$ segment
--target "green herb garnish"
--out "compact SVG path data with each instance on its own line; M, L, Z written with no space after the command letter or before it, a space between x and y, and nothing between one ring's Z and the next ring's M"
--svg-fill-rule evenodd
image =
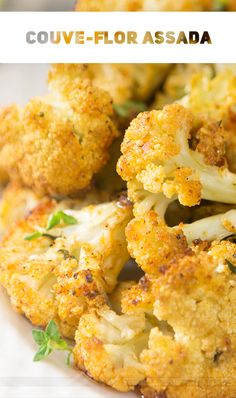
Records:
M236 274L236 266L233 265L230 261L226 259L226 264L227 262L228 267L233 274Z
M138 101L128 100L122 104L115 104L113 105L114 109L119 116L123 117L127 117L132 114L135 113L143 112L147 110L147 106L145 103Z
M68 215L62 211L58 211L49 216L46 229L45 231L48 231L52 229L60 224L69 225L73 225L78 223L77 219L72 216ZM31 234L26 236L24 239L28 241L31 241L39 238L40 237L47 237L52 239L56 239L57 238L52 235L51 235L46 232L35 231L35 232Z
M33 329L32 334L33 338L39 347L39 348L33 359L35 362L40 361L47 357L55 350L63 351L67 351L68 353L66 360L66 364L70 365L70 360L72 353L72 349L67 343L61 336L57 326L55 322L52 319L47 326L46 330L44 331L37 329Z
M48 231L61 223L65 224L66 225L73 225L78 223L77 219L72 216L68 215L62 211L57 211L59 212L56 212L49 217L46 230Z
M42 237L43 234L42 233L37 231L37 232L32 233L32 234L28 235L23 239L29 241L30 241L40 238L38 237Z

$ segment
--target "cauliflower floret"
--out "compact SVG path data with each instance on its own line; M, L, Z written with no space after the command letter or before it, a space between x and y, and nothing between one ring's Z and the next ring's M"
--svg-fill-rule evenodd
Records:
M154 314L161 321L167 322L172 330L172 334L165 335L159 328L153 328L150 335L149 344L149 349L142 352L140 358L145 367L146 379L146 385L166 398L188 398L192 397L201 398L222 398L223 396L232 397L236 394L235 374L236 360L235 352L236 342L235 334L236 314L235 308L236 292L236 277L224 259L223 264L217 256L202 252L199 256L188 256L180 260L167 271L165 275L156 280L153 286L153 294L155 298ZM142 392L145 394L145 387ZM234 254L236 249L234 244Z
M109 92L113 99L115 104L123 104L130 100L146 102L148 100L163 81L170 67L169 65L165 64L92 64L88 66L88 72L90 77L96 86L101 88Z
M181 223L177 226L170 228L160 216L156 212L151 211L142 216L137 217L130 222L126 229L126 236L128 244L128 249L131 256L135 259L137 263L149 277L158 276L164 273L172 265L173 261L192 253L192 251L198 252L202 250L209 249L214 242L225 239L232 239L236 234L236 210L232 209L227 212L203 218L188 224Z
M54 319L58 324L63 335L73 338L80 316L89 307L104 305L107 301L107 293L112 292L117 282L117 278L122 268L129 258L125 236L125 228L132 216L132 207L120 201L88 206L79 210L62 208L61 204L49 201L38 206L30 216L16 225L3 240L0 255L0 282L6 289L16 310L26 315L35 325L46 326L50 319Z
M112 119L113 115L112 100L109 94L93 86L86 75L86 68L82 65L76 68L78 74L77 78L73 79L73 65L66 66L54 66L49 75L49 83L50 93L45 97L32 99L23 109L14 105L0 112L0 145L1 151L0 166L6 169L13 179L17 179L40 194L71 195L89 186L93 177L104 165L108 159L108 150L114 138L118 136L118 131Z
M165 64L88 64L84 65L76 64L65 64L63 65L56 65L53 67L60 71L62 69L63 73L67 75L69 70L70 80L77 79L81 74L81 69L83 66L83 76L91 81L95 86L110 93L115 105L122 105L130 100L146 102L149 99L164 79L170 67L169 65Z
M200 72L210 78L212 78L214 73L213 65L201 64L176 64L170 71L165 81L161 91L158 91L154 102L152 105L152 109L162 109L164 105L170 104L180 99L185 96L190 92L191 86L191 81L194 75L195 74Z
M235 126L235 122L236 114L235 116L236 94L236 76L235 71L228 69L224 71L220 72L213 78L202 73L198 73L193 76L190 87L189 94L178 102L191 109L195 116L197 116L199 120L206 119L212 119L216 121L222 121L224 128L229 129Z
M145 347L147 347L150 326L146 319L144 314L128 315L118 315L109 309L109 307L105 307L91 312L83 316L80 320L79 327L76 333L76 343L74 351L75 364L97 381L105 383L120 391L126 391L133 390L136 385L145 378L142 365L139 360L139 356Z
M235 160L236 146L235 132L236 124L236 79L235 68L228 67L217 73L216 77L212 79L200 73L194 75L190 87L189 94L178 102L191 109L198 123L207 120L214 120L220 122L224 128L225 131L222 137L214 132L214 128L206 134L193 134L193 138L198 144L196 149L209 159L208 160L212 158L212 150L214 154L213 160L221 162L225 151L227 160L229 164L229 169L234 172L236 171L236 164Z
M182 230L178 227L170 228L165 224L164 220L159 217L156 212L150 211L143 216L133 219L128 225L126 229L126 235L128 243L128 249L130 254L137 262L144 272L153 275L157 275L164 272L168 263L174 258L184 256L189 249L188 248L187 241Z
M115 289L109 296L109 301L111 309L115 311L117 314L121 314L122 312L122 303L123 295L125 295L127 291L128 292L130 288L136 285L136 283L135 281L131 281L127 280L129 281L123 281L118 283L117 287Z
M234 396L236 392L234 370L236 366L236 358L235 354L236 342L234 327L236 323L235 301L236 297L236 268L235 263L236 245L230 242L222 242L213 244L210 251L197 254L191 253L173 262L172 267L163 271L162 276L150 279L145 276L137 286L131 286L123 301L122 310L128 302L128 314L117 315L106 306L99 309L94 309L81 318L76 334L75 359L76 365L94 379L107 384L122 392L136 388L141 391L143 398L158 396L169 398L206 398L222 398L222 396ZM136 301L131 300L135 297Z
M99 2L95 0L78 0L76 6L76 11L205 11L203 10L209 11L213 9L213 0L173 0L108 0L100 0Z
M144 213L155 207L157 203L163 203L160 199L160 194L167 198L167 204L177 198L183 206L194 206L204 199L234 204L236 200L236 175L230 172L225 165L221 167L210 166L206 163L203 155L197 151L192 150L189 145L189 141L194 124L193 116L191 112L180 105L174 104L164 107L163 111L153 111L140 114L131 124L125 135L121 150L123 155L119 160L117 168L118 172L124 180L128 181L128 191L129 197L135 204L134 210L136 215ZM221 132L222 127L218 124L218 128ZM207 124L204 128L208 128Z

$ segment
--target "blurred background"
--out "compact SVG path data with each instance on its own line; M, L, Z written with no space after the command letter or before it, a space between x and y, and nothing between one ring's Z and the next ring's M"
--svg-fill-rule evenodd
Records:
M46 80L48 65L36 64L0 64L0 107L8 104L12 102L16 102L24 105L30 97L40 95L46 92ZM73 11L75 0L0 0L0 11Z
M75 1L73 0L0 0L0 3L1 11L72 11L74 6Z

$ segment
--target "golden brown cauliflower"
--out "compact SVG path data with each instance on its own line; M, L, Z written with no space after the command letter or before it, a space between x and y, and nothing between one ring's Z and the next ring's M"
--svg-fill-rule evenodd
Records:
M205 74L199 73L195 74L192 79L188 95L183 98L180 103L191 109L195 116L197 116L200 120L205 119L212 119L223 123L224 127L228 129L235 128L235 121L236 117L235 113L236 97L236 75L235 70L226 69L221 72L217 73L213 79Z
M115 104L120 105L126 104L129 100L143 102L147 101L152 95L164 79L170 67L169 65L165 64L88 64L84 65L76 64L62 64L60 65L54 65L54 70L58 70L60 74L69 74L71 80L78 79L82 72L83 77L89 79L94 85L94 86L106 91L110 94Z
M236 295L236 282L235 275L227 264L226 259L234 261L235 245L231 244L231 254L228 249L223 253L226 257L222 260L218 254L202 252L199 256L187 256L172 266L166 273L153 284L153 293L155 300L154 313L158 320L167 323L172 333L165 334L158 328L153 328L150 334L148 349L143 351L140 357L141 362L144 366L146 375L146 386L151 387L158 394L167 398L188 398L192 397L199 398L211 398L234 397L236 393L235 373L236 365L235 347L236 343L234 326L236 319L235 305ZM218 244L219 251L222 244ZM145 397L145 387L143 392Z
M106 203L84 207L80 210L80 202L77 210L75 202L73 208L65 207L65 201L58 204L54 201L48 200L37 207L31 215L11 229L3 240L0 255L0 282L6 289L16 310L25 315L34 325L45 326L52 318L57 322L63 335L73 338L74 332L82 313L89 307L99 307L107 302L107 293L112 292L117 282L117 278L122 268L129 258L125 236L125 228L132 215L132 209L130 205L121 201Z
M32 190L23 187L19 184L15 182L16 183L11 183L3 190L2 197L0 203L0 228L1 234L11 225L17 221L24 218L28 214L36 207L40 200L40 199Z
M147 347L149 334L151 325L146 318L144 313L131 315L124 314L118 315L107 306L104 306L100 309L91 311L80 319L79 327L75 335L76 343L74 353L75 364L82 370L95 380L109 385L118 390L123 392L131 390L145 378L144 369L139 360L140 353Z
M109 92L113 99L115 104L126 104L129 100L145 102L148 100L163 81L170 67L169 65L165 64L90 64L88 67L88 72L89 76L94 83L94 85Z
M218 71L214 79L200 73L194 75L192 79L188 94L178 102L192 110L196 119L196 124L205 121L215 120L222 124L225 130L223 135L217 133L217 125L213 126L207 133L197 134L195 130L193 134L193 142L198 144L196 149L211 161L213 151L213 161L218 162L222 162L222 157L226 151L226 157L229 165L229 169L234 172L236 171L236 164L235 160L236 146L235 132L236 128L236 79L235 67L223 67L221 71Z
M128 249L130 254L142 268L144 272L153 275L158 275L166 271L166 265L174 258L178 258L184 256L189 251L187 241L181 228L177 227L169 228L163 220L153 210L144 215L133 219L128 225L126 229L126 235L128 243Z
M128 182L128 194L130 199L135 205L134 209L136 215L144 213L152 209L158 212L162 216L170 202L176 199L184 206L195 206L203 199L234 204L236 203L236 175L230 172L225 164L220 167L208 165L203 155L199 152L190 148L189 141L194 125L194 119L192 113L180 105L174 104L164 107L163 111L153 111L140 114L131 124L125 135L121 150L123 154L118 163L117 169L122 178ZM199 128L209 129L211 125L204 125ZM219 135L223 127L218 124Z
M171 265L173 261L192 253L194 251L198 252L202 250L208 249L215 240L234 239L236 232L236 210L233 209L226 212L206 217L190 223L181 223L177 226L170 228L156 212L151 211L132 220L128 225L126 229L126 235L128 243L128 249L130 254L147 275L152 277L164 274Z
M98 0L100 1L92 0L77 0L76 9L78 11L205 11L203 10L209 11L213 9L214 4L213 0L152 0Z
M170 71L163 85L162 89L157 92L155 100L150 109L162 109L166 105L175 102L183 97L188 94L191 88L191 83L193 76L197 73L201 73L205 76L212 78L214 73L213 65L205 64L176 64Z
M229 242L216 242L208 252L202 252L197 255L193 253L179 259L159 277L150 281L145 277L136 289L136 302L133 301L135 287L130 287L130 293L126 294L126 302L130 298L128 314L117 315L106 305L98 310L92 310L82 316L76 334L75 359L76 365L94 379L107 384L120 391L139 390L144 398L156 397L175 398L211 398L234 397L236 393L235 373L236 365L236 357L235 353L236 343L234 325L236 321L235 303L236 299L236 283L235 268L236 245ZM152 298L152 303L146 300Z
M108 159L108 150L114 138L118 136L118 132L112 119L113 113L112 100L109 94L93 86L86 76L86 69L83 65L75 68L78 74L74 79L73 65L66 66L54 66L49 75L49 88L50 92L46 97L32 99L24 108L13 105L0 111L0 166L6 169L12 178L22 181L25 186L30 187L39 194L62 195L71 195L89 186L93 177L104 165Z

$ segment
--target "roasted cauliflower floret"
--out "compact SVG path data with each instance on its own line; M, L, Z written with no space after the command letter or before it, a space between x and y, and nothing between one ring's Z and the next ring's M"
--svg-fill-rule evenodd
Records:
M194 206L200 203L201 199L230 203L236 203L236 176L224 165L220 167L208 165L201 153L190 148L189 141L194 124L194 119L192 113L180 105L174 104L164 107L163 111L153 111L140 114L131 124L125 135L121 150L123 154L118 163L117 169L122 178L128 182L128 192L130 200L135 203L135 214L143 213L152 209L159 203L164 203L160 198L164 195L167 200L163 207L165 212L168 201L172 201L177 198L183 206ZM223 128L218 124L218 130Z
M132 208L119 202L113 202L89 206L79 210L62 208L61 204L49 201L36 208L30 216L13 227L3 241L1 250L0 281L7 291L15 308L20 312L24 314L36 325L45 326L51 318L56 321L65 336L72 337L81 315L89 307L104 305L107 301L107 293L112 292L117 282L117 278L122 268L129 258L125 236L125 228L132 215Z
M50 94L44 97L32 99L23 109L14 105L0 112L0 135L1 149L0 166L6 169L12 178L22 181L23 184L41 194L60 195L71 195L89 186L93 177L104 165L108 159L108 150L114 138L118 136L118 132L112 119L113 113L112 100L109 94L93 86L86 76L84 65L77 69L78 77L73 80L73 64L70 68L55 66L49 74L49 84Z
M214 73L213 65L201 64L176 64L170 71L164 83L161 91L158 90L154 103L152 105L152 109L162 109L166 105L175 102L190 93L192 79L195 74L200 72L210 78L212 78Z
M214 0L177 0L179 1L171 0L108 0L100 0L99 2L95 0L78 0L76 6L76 11L142 11L205 11L203 10L209 11L213 9L214 4Z
M78 329L76 333L76 343L74 351L74 356L76 365L94 379L107 384L120 391L126 391L133 390L136 385L145 378L142 365L139 360L139 356L145 347L147 347L150 325L146 319L144 314L128 315L118 315L105 306L98 310L94 310L81 318Z
M235 354L236 342L234 327L236 320L235 304L236 268L235 264L236 245L230 242L215 242L208 251L203 251L197 255L192 252L174 261L169 269L165 269L159 278L144 277L137 286L131 286L128 293L124 291L122 306L124 314L118 316L106 306L92 310L81 318L76 334L75 359L76 365L94 379L112 386L120 391L127 391L136 388L140 390L144 397L159 396L168 398L197 397L195 398L234 396L236 392L234 371L236 367L236 358Z
M123 104L130 100L146 102L148 100L163 81L170 67L165 64L92 64L88 66L89 76L97 87L101 88L109 92L113 99L115 104Z
M228 67L217 73L213 79L200 73L194 75L191 82L189 94L179 101L179 102L192 110L198 124L205 120L206 121L215 120L222 124L225 130L223 135L217 133L217 125L214 133L214 124L207 134L193 134L193 142L198 143L197 150L202 153L210 160L212 157L212 149L214 153L213 161L222 162L222 155L226 150L226 157L229 165L229 169L234 172L236 171L236 164L235 160L236 146L235 132L236 126L236 75L234 67L230 68Z
M89 79L94 85L94 86L106 91L111 95L115 105L122 105L130 100L146 102L152 95L164 79L170 67L169 65L165 64L88 64L84 65L76 64L62 64L60 65L55 65L54 69L58 70L60 74L64 73L65 75L69 74L71 81L80 77L82 72L84 78ZM81 68L83 69L81 73Z
M236 362L235 349L236 342L234 326L236 321L235 303L236 297L235 284L235 275L227 264L226 259L222 262L217 256L202 252L199 256L188 256L177 262L161 278L157 279L153 287L153 294L155 298L154 313L158 320L167 322L172 330L172 334L165 335L159 328L153 328L150 335L148 350L144 350L141 355L141 362L145 365L146 379L146 384L156 392L157 396L162 393L167 398L193 397L202 398L219 398L223 396L232 397L236 394L235 379ZM234 244L234 254L236 249Z
M128 243L128 249L131 256L135 259L137 263L149 277L158 276L164 274L174 261L192 253L192 251L198 252L202 250L208 250L213 242L229 238L234 238L236 231L236 210L232 209L227 212L204 218L188 224L181 223L177 226L170 228L160 216L154 211L149 212L132 220L128 225L126 229L126 235Z
M222 122L224 127L228 129L235 127L235 121L236 117L235 113L236 97L236 75L235 71L228 69L224 71L220 72L213 78L205 74L199 73L195 74L192 79L189 92L180 102L185 106L191 109L195 116L199 119L212 119L216 121Z
M128 243L128 247L131 257L133 257L145 272L152 275L157 275L163 273L167 264L174 258L178 258L185 255L188 250L187 241L182 230L178 227L171 228L167 226L163 219L156 214L153 210L143 216L133 219L128 225L126 229L126 234Z

